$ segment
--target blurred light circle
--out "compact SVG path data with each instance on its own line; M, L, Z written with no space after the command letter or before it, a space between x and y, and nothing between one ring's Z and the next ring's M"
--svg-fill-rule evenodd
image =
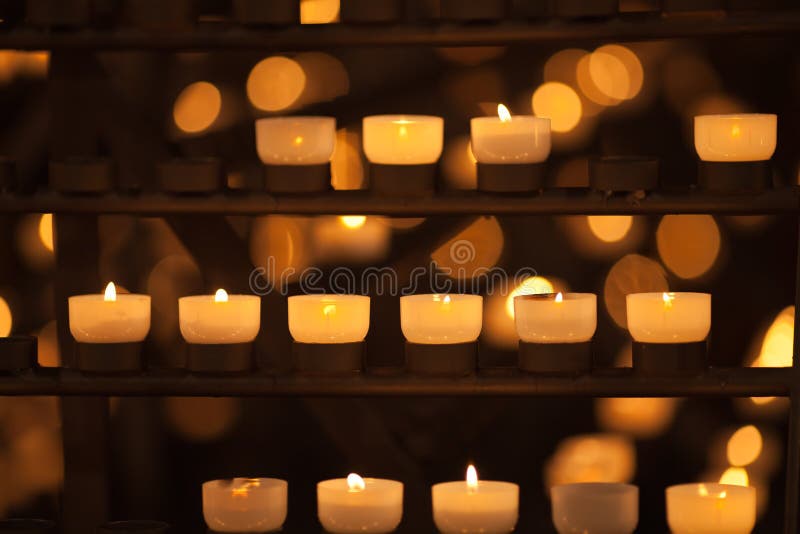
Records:
M573 88L560 82L546 82L538 87L532 97L532 106L535 115L539 117L550 118L552 132L567 132L575 128L580 121L582 114L582 107L580 98Z
M40 239L42 243L48 250L53 251L54 249L52 215L48 213L41 216L38 229Z
M301 24L325 24L338 22L340 11L340 0L300 0L300 18Z
M308 227L310 222L308 218L277 215L270 215L263 217L256 218L253 222L250 235L250 258L255 266L264 268L266 281L275 286L281 282L281 276L285 275L286 281L295 281L304 269L310 265L313 255L313 251L308 234Z
M626 296L631 293L646 292L663 292L669 290L665 271L659 263L649 258L634 254L629 254L622 258L613 265L606 277L604 288L604 300L608 313L616 324L622 328L627 328Z
M345 129L338 129L336 136L336 142L331 161L331 182L334 190L354 190L362 188L364 180L364 167L360 150L361 144L359 133L349 132Z
M232 430L238 420L241 410L241 401L235 398L171 397L164 399L165 416L173 431L187 441L204 442L218 440Z
M627 434L640 439L651 439L664 433L669 427L674 419L678 399L670 398L600 398L595 401L595 412L598 423L604 430Z
M0 297L0 337L7 337L11 332L13 324L12 312L8 304L4 298Z
M616 483L626 483L632 480L636 471L636 450L634 444L628 439L622 436L610 434L590 434L569 437L559 444L554 454L545 465L545 484L548 488L560 484L597 482Z
M577 74L576 70L579 61L589 53L586 50L574 48L568 48L555 53L546 61L543 72L543 77L545 82L560 82L569 85L574 85L577 81Z
M458 136L446 141L441 160L441 170L448 188L463 190L477 189L477 171L476 160L471 149L470 138L467 136Z
M222 98L219 89L209 82L201 81L191 84L182 90L176 99L174 104L173 115L176 126L185 133L199 133L209 128L219 116L222 105Z
M580 59L577 65L576 70L577 86L585 98L596 105L604 107L614 106L620 103L620 99L613 98L599 88L596 84L591 72L591 61L593 54L588 54Z
M514 298L521 295L540 294L549 294L555 292L554 284L547 278L540 276L536 276L527 278L521 283L510 293L506 299L505 311L507 316L513 319L515 318Z
M302 94L306 85L306 74L298 62L283 56L272 56L261 61L254 66L247 79L246 88L248 99L255 108L265 111L278 111L286 109L295 104Z
M748 466L757 460L762 450L763 445L763 441L761 433L755 425L748 425L738 429L729 439L727 443L727 457L728 461L732 466L739 467Z
M667 215L662 218L656 233L656 238L659 255L667 268L680 278L689 279L700 277L712 268L720 253L721 237L719 229L713 217L709 215Z
M630 49L624 46L616 44L600 46L592 55L590 62L590 73L599 89L605 92L608 88L607 96L624 100L634 99L641 91L644 80L644 71L638 56ZM610 61L608 56L615 59ZM622 90L625 85L626 91Z
M795 310L793 305L783 309L775 318L768 329L761 344L760 352L753 364L754 367L791 367L793 363L794 321ZM764 400L761 404L767 404Z
M456 279L471 279L496 265L500 258L504 248L505 238L502 228L496 217L479 217L468 226L449 239L431 254L431 260L446 276Z
M633 217L624 215L622 216L588 216L587 219L589 227L593 234L600 240L604 242L611 243L617 242L623 240L628 234L633 224Z
M720 476L719 483L723 484L749 487L749 477L746 469L739 467L730 467L723 472L724 473Z

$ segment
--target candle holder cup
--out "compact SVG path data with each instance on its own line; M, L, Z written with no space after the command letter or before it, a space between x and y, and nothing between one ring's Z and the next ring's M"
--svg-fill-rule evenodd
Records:
M264 165L265 190L271 193L290 194L305 194L325 192L331 190L331 172L329 163L311 165Z
M15 335L17 336L0 337L0 374L24 372L33 369L37 367L38 340L35 336L31 336Z
M147 520L128 520L126 521L118 521L110 522L98 527L97 534L115 534L119 533L138 534L165 534L170 531L170 525L166 522Z
M440 0L440 15L441 19L453 21L491 21L504 19L507 16L509 4L508 0Z
M720 193L758 193L770 188L772 184L772 173L769 161L729 162L702 161L698 161L698 187L704 190Z
M644 376L699 376L704 374L708 367L708 345L707 341L680 343L655 343L639 342L634 340L632 343L633 367L635 373Z
M156 168L156 174L159 187L164 192L175 194L206 194L218 192L225 187L224 175L221 161L216 158L201 158L178 158L159 163Z
M363 370L364 362L365 342L339 343L303 343L294 341L292 346L293 366L296 372L303 375L341 375L358 374Z
M426 344L414 343L406 341L405 346L406 370L413 374L427 376L455 377L472 375L476 372L478 356L477 343L473 342L449 344Z
M369 170L370 189L373 193L384 196L428 196L434 194L436 181L437 163L429 164L406 165L398 164L382 164L370 163Z
M5 519L0 521L0 533L5 534L43 534L56 533L56 525L54 521L39 519Z
M89 158L77 157L59 161L51 162L49 168L49 182L50 188L60 193L82 195L97 195L107 193L114 189L114 174L112 161L104 158Z
M590 186L593 190L607 192L620 192L651 191L658 188L659 174L659 163L657 158L637 157L603 157L590 160L589 169Z
M77 342L76 347L76 368L82 372L92 374L133 374L140 373L143 369L142 342L114 343L87 343Z
M0 156L0 193L15 191L17 183L16 176L16 168L14 160L9 158Z
M582 18L605 17L613 16L617 14L619 7L619 0L555 0L555 12L557 16L569 18Z
M496 164L477 162L477 187L479 191L495 193L518 193L535 192L544 189L547 175L547 163Z
M400 0L341 0L340 5L340 18L343 23L392 23L401 19L403 15L403 10Z
M244 374L252 371L254 366L253 351L253 342L245 343L213 344L187 343L186 369L192 373L210 375L227 375Z
M243 25L252 26L286 26L300 24L300 2L297 0L272 0L268 2L261 0L233 0L233 14L236 21Z
M519 346L519 369L528 373L555 375L581 374L591 372L593 366L592 349L592 341L573 343L535 343L520 341Z

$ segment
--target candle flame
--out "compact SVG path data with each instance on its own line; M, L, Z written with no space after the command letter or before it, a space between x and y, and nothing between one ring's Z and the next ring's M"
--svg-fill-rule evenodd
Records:
M109 282L105 289L104 296L104 301L111 302L115 302L117 299L117 294L114 282Z
M666 292L662 293L662 298L664 305L665 308L671 308L673 304L674 298L675 300L675 294L673 293L669 293Z
M502 123L510 122L512 119L511 115L507 107L502 104L498 104L497 111L498 111L498 115Z
M326 318L330 317L335 315L337 310L335 304L328 304L323 307L323 313Z
M478 487L478 476L475 466L470 464L467 469L466 476L466 482L468 489L475 491Z
M352 473L347 476L348 492L360 492L365 490L366 486L365 482L363 478L357 474Z
M216 292L214 297L214 301L217 302L228 302L229 298L228 294L225 290L220 288Z
M451 302L451 298L450 295L445 295L443 299L443 302L447 304L449 304Z
M741 135L741 129L739 125L740 124L734 124L731 131L731 136L735 138L740 137Z
M408 136L408 130L405 124L401 124L398 133L400 137L405 138Z
M555 302L559 303L563 302L563 294L560 292L558 292L555 298Z
M299 135L295 137L293 141L295 146L299 146L303 144L304 140L303 136L299 136Z

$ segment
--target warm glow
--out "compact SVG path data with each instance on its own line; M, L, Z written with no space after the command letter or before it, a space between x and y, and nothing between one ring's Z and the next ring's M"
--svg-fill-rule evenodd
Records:
M366 487L365 482L363 478L357 474L352 473L347 476L348 491L353 492L359 492L364 491Z
M605 430L629 434L640 439L651 439L664 433L669 427L674 419L678 400L673 398L604 398L596 400L596 416L601 427Z
M739 125L738 124L734 124L731 131L731 136L734 137L740 137L741 135L741 130Z
M4 298L0 297L0 337L6 337L10 334L12 327L13 322L11 310L9 306Z
M451 302L451 298L450 295L445 295L444 299L443 300L444 303L449 304Z
M106 287L104 293L104 301L113 302L117 300L117 294L115 285L113 282L109 282Z
M659 255L667 268L679 277L685 279L696 278L705 274L713 267L719 255L721 247L721 236L717 223L711 215L667 215L662 218L656 233L656 239Z
M306 87L307 79L305 71L298 62L283 56L273 56L263 60L254 66L247 79L246 87L248 98L252 105L258 109L266 111L280 111L288 108L297 102Z
M327 24L339 21L340 4L340 0L300 0L300 18L301 24Z
M501 122L510 122L512 119L511 115L507 107L503 104L499 104L497 109L499 118L500 118Z
M636 97L642 89L644 78L644 73L642 65L637 55L631 49L621 45L613 44L599 47L591 56L590 65L590 74L599 78L606 76L605 80L596 80L599 90L607 89L610 97L626 100ZM615 60L610 62L607 57L611 57ZM610 86L605 84L611 80ZM619 70L619 65L625 70ZM611 79L606 78L610 75Z
M749 487L749 477L747 471L741 467L730 467L722 474L719 480L720 485L721 484L731 485ZM725 496L724 492L717 498L724 498Z
M362 227L366 222L366 216L340 216L339 219L342 224L347 228L352 229L356 229Z
M54 251L53 228L53 217L51 213L42 214L39 222L38 231L39 237L44 247L50 251Z
M337 308L335 304L328 304L323 307L323 315L327 318L334 316L336 314Z
M713 494L713 495L709 492L708 487L704 484L700 484L698 488L698 495L705 497L712 496L719 499L724 499L728 496L726 491L721 491Z
M732 466L741 467L749 465L756 461L761 453L763 446L763 439L760 431L754 425L748 425L737 430L729 439L727 445L727 455L728 461Z
M209 82L202 81L190 84L179 94L175 101L173 111L174 122L179 129L187 133L199 133L209 128L220 115L222 104L222 98L219 89Z
M565 84L557 82L547 82L538 87L532 96L532 105L535 116L551 119L551 131L562 133L570 131L576 127L580 121L582 114L582 106L580 98L573 88Z
M228 294L225 290L220 288L216 292L214 297L214 301L217 302L228 302L229 298Z
M509 317L513 319L515 315L514 308L514 299L516 296L532 294L549 294L554 292L554 285L546 278L537 276L528 278L510 293L506 300L506 312Z
M563 295L560 291L556 296L555 298L555 302L559 303L563 302Z
M622 215L618 216L587 216L588 225L592 233L600 240L607 243L612 243L621 241L629 232L633 224L633 217L628 215Z
M232 491L232 496L236 498L244 498L248 497L249 493L249 489L248 486L241 486L243 487L234 488Z
M669 287L663 267L657 262L647 257L636 254L629 254L617 261L608 273L604 286L603 295L605 304L608 311L615 323L622 328L627 328L627 314L626 299L628 294L633 293L669 291Z
M794 315L795 311L793 306L789 306L781 311L770 326L765 335L762 344L760 352L753 365L756 367L791 367L793 362Z
M664 292L662 294L662 298L664 305L665 308L670 308L673 306L673 302L675 298L675 297L674 293L670 293Z
M469 488L474 490L478 488L478 475L476 469L473 465L469 465L466 472L466 483Z

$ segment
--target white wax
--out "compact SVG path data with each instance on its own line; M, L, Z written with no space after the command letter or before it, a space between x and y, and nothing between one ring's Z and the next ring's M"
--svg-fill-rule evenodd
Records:
M551 487L552 513L553 522L559 534L632 534L638 523L639 488L630 484L607 483L575 483Z
M126 343L143 341L149 332L151 315L151 301L150 296L137 294L120 294L115 296L116 300L106 301L103 294L94 294L68 297L70 331L75 340L82 343Z
M588 293L563 293L560 302L556 295L521 295L514 298L515 321L517 332L522 341L532 343L576 343L589 341L595 333L597 321L596 295Z
M473 154L478 162L494 164L534 163L543 162L549 157L551 146L550 119L528 116L516 115L504 122L498 117L480 117L471 119L471 144Z
M440 158L443 147L443 134L444 120L440 117L421 115L377 115L363 118L363 146L365 154L370 162L378 164L410 165L435 163Z
M203 513L205 521L209 529L215 532L271 532L281 529L287 515L287 504L288 482L273 478L235 478L209 481L204 483L202 487Z
M695 148L701 160L715 162L726 161L731 162L760 161L769 160L775 152L777 141L777 115L771 114L733 114L729 115L703 115L694 117Z
M512 532L516 526L518 515L519 487L515 483L479 480L476 488L472 488L464 481L450 482L437 484L432 487L432 497L434 521L438 530L444 534L499 534Z
M748 534L754 529L756 518L756 490L752 487L748 487L707 483L677 485L666 489L666 502L668 523L672 534Z
M330 161L335 147L336 133L336 123L334 118L328 117L297 116L295 117L284 117L264 118L256 121L256 142L258 155L265 165L310 165L323 164Z
M251 295L229 295L227 301L216 303L214 295L183 297L179 299L179 320L181 333L186 342L196 344L228 344L252 342L258 334L260 327L260 314L261 302L259 297Z
M350 343L363 341L369 329L370 311L370 297L355 295L305 295L288 297L288 323L290 332L294 340L303 343Z
M317 486L318 510L318 517L325 530L333 534L354 534L358 533L373 534L389 533L395 530L401 522L403 510L403 484L397 481L372 478L363 478L365 486L363 490L351 490L345 478L320 481Z
M710 332L711 322L711 295L706 293L639 293L626 295L628 328L633 339L638 342L655 343L684 343L704 341Z
M400 297L401 330L409 342L421 344L452 344L474 342L481 333L483 305L481 296L456 294L423 294Z

